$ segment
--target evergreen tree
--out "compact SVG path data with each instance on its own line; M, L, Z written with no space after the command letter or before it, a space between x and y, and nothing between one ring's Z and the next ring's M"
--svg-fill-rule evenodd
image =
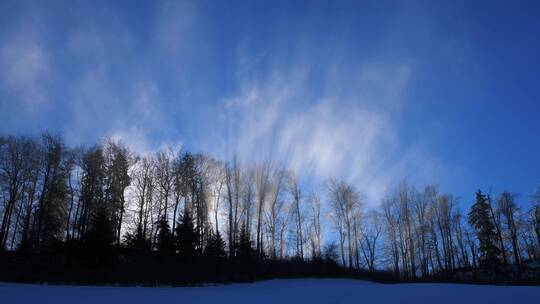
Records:
M101 205L97 210L91 222L90 228L86 236L85 242L87 246L86 252L91 255L91 259L95 259L98 263L101 261L111 261L113 254L114 230L105 207Z
M162 217L157 223L158 229L158 236L157 245L158 253L162 255L166 255L174 253L174 242L172 234L170 230L169 224L166 218Z
M244 223L241 228L238 240L235 246L235 254L230 256L234 257L235 268L241 279L246 280L253 280L256 273L257 259L259 255L257 251L253 246L253 242L251 241L250 236Z
M181 258L188 259L193 258L196 254L197 234L194 226L193 219L191 216L191 212L187 208L180 221L176 227L176 232L177 244L178 252Z
M217 233L213 234L210 238L208 243L205 249L205 256L211 259L219 261L223 259L227 256L226 255L225 249L226 245L219 231Z
M257 251L253 247L253 245L249 235L245 223L241 229L239 238L238 242L236 246L236 256L240 262L252 262L257 255Z
M124 240L128 248L137 251L149 251L151 245L149 240L144 235L142 227L138 224L137 229L134 233L130 232L129 232L125 235Z
M495 244L497 240L497 236L494 224L490 215L490 206L487 197L479 189L476 194L476 201L471 207L469 214L469 222L476 231L476 233L479 243L480 256L479 258L480 266L486 269L496 269L500 262L500 249Z

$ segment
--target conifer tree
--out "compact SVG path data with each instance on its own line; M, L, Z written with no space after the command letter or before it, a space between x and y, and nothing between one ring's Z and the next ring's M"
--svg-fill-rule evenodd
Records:
M197 235L191 215L189 208L187 208L182 216L180 221L176 227L176 232L177 244L178 252L181 258L188 259L193 258L196 254Z
M479 241L479 245L480 255L479 260L481 268L490 269L496 269L500 262L500 249L495 244L497 239L497 235L490 214L490 206L487 197L479 189L476 194L476 201L471 207L469 214L469 222L476 231L476 234Z
M244 224L241 229L239 238L238 242L236 246L236 257L242 262L248 262L254 259L256 255L257 251L253 248L253 244L247 231L246 225Z
M99 263L109 261L113 258L114 229L105 207L101 205L97 210L90 224L91 224L90 228L86 236L85 242L88 248L86 252L89 254L91 259L93 259Z
M157 223L158 229L157 247L159 255L168 255L174 253L174 243L173 236L171 232L169 224L166 218L162 217Z
M223 260L226 256L226 254L225 249L226 245L219 231L216 232L218 233L215 233L211 236L205 249L205 256L211 259L216 260Z
M128 248L133 250L140 251L144 252L149 250L151 245L150 242L145 236L143 232L142 226L138 225L136 230L133 234L133 232L129 232L125 235L124 240Z

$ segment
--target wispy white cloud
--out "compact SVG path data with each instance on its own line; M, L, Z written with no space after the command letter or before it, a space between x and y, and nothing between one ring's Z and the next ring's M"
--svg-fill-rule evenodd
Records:
M9 93L12 98L9 102L16 103L25 111L22 114L28 114L32 115L40 111L48 102L47 83L50 72L49 56L47 52L34 37L20 33L21 36L9 40L0 46L0 87Z
M156 59L142 56L132 56L144 50L150 54L158 55L152 44L159 35L167 35L164 28L154 32L150 39L134 32L126 23L116 16L118 12L106 10L102 13L107 17L104 22L86 21L67 32L66 50L71 57L84 63L79 65L74 79L70 79L71 85L69 91L69 117L63 129L67 139L71 144L91 143L104 137L110 137L123 140L132 150L142 153L154 151L164 145L178 145L179 139L174 141L169 138L163 138L163 134L175 134L173 125L174 113L170 112L166 101L171 100L171 96L164 98L158 80L162 67ZM160 24L165 21L156 17L156 28L161 28ZM177 63L167 58L168 63L172 65ZM164 14L162 10L158 10L157 15ZM176 14L165 19L180 16ZM179 30L174 27L170 31Z
M114 80L106 66L99 66L89 71L76 81L70 96L70 119L65 126L65 134L69 143L83 143L94 142L103 137L111 137L117 139L121 139L133 150L140 153L145 153L153 151L165 144L165 138L162 142L152 139L165 131L172 131L171 118L163 109L163 99L157 84L151 80L138 80L134 78L128 85L123 85Z
M194 44L201 39L196 33L200 31L199 15L196 3L191 1L158 1L147 28L149 36L134 32L122 22L116 22L112 25L91 23L72 31L68 44L70 50L75 56L84 58L86 62L95 62L86 66L85 74L77 80L72 93L73 98L71 104L72 120L66 128L69 134L73 129L71 138L85 134L96 134L101 137L106 136L122 140L134 151L145 154L164 148L182 146L183 139L178 137L177 123L179 109L185 106L185 97L189 80L185 66L193 56ZM163 92L162 87L172 84L178 89L179 93ZM125 54L137 54L142 56L132 56ZM183 124L189 124L187 119ZM99 129L96 133L96 125Z
M308 66L293 68L276 66L266 77L253 78L245 77L240 81L238 94L223 101L224 109L222 118L230 133L224 146L228 147L227 159L235 154L245 162L254 162L269 158L273 158L303 174L304 179L321 183L330 176L343 178L357 185L366 195L371 204L378 203L386 188L404 178L417 178L421 180L432 172L437 164L420 146L404 145L399 139L398 123L403 102L402 97L412 73L408 65L367 64L354 68L335 66L322 76L324 89L314 95L311 80L312 72ZM223 146L219 146L216 151L223 151ZM340 73L331 73L337 69Z
M179 151L183 144L181 138L163 138L159 140L151 140L159 130L171 131L174 127L172 124L172 118L161 108L162 97L157 85L153 82L142 82L134 85L133 90L130 94L130 99L132 101L123 118L118 120L106 133L112 138L122 140L131 150L141 154L149 154L157 151L171 148L175 151Z
M160 50L166 54L171 55L180 55L193 50L193 41L198 38L195 34L196 32L196 27L201 25L199 22L199 12L195 1L159 1L159 3L153 35L154 40L157 44Z

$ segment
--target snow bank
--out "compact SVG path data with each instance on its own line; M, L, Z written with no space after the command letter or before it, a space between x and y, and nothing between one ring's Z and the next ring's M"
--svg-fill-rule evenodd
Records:
M124 304L149 303L156 304L195 303L199 304L216 303L233 303L237 304L248 303L274 303L278 304L293 303L317 304L322 303L435 303L439 304L484 303L536 303L540 303L540 287L512 286L494 286L443 284L401 284L389 285L360 281L341 279L301 279L297 280L278 280L222 286L167 288L120 287L58 286L34 285L7 283L0 283L0 302L8 304L23 303L69 303Z

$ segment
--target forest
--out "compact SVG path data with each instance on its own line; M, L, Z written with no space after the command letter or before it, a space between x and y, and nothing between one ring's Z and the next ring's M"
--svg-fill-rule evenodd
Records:
M517 194L507 191L497 194L478 191L465 199L441 192L436 185L417 187L404 181L388 189L382 201L369 208L360 186L330 176L324 184L324 193L317 193L303 186L296 173L270 160L255 164L242 163L236 159L226 162L205 154L169 148L150 154L137 154L119 140L107 139L90 147L67 147L61 136L45 133L37 137L0 135L0 281L100 284L187 285L208 282L231 282L278 278L311 277L344 277L368 279L385 282L433 281L518 284L540 284L540 188L523 197L531 207L527 208L517 202ZM467 210L460 210L459 199L469 202Z

